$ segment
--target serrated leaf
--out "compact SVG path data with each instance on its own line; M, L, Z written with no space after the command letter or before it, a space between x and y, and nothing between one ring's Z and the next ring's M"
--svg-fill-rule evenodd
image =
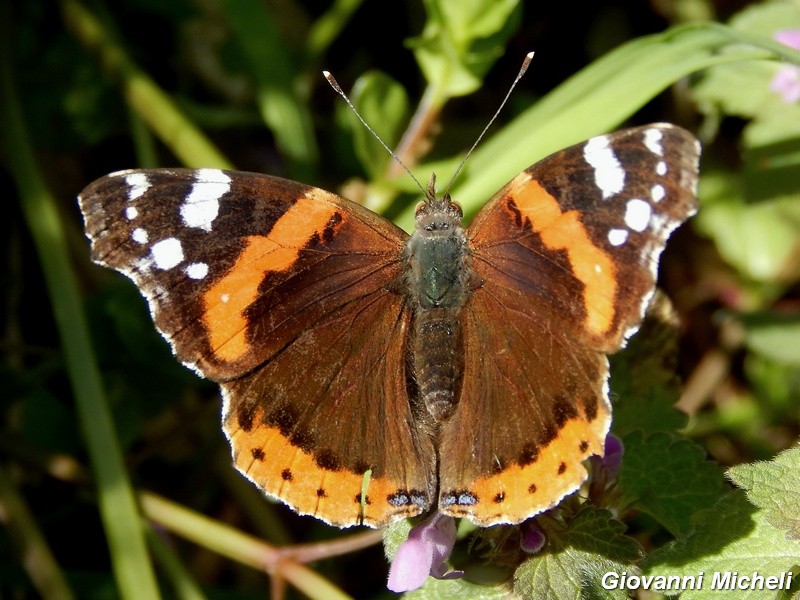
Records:
M409 103L405 89L396 81L384 73L373 71L360 76L353 87L352 101L364 119L391 149L395 146L408 119ZM394 159L350 110L350 121L352 125L353 141L357 157L367 173L372 177L377 177L384 172L387 162Z
M491 66L503 53L506 40L519 24L519 0L425 0L427 19L423 32L419 37L409 40L408 44L413 50L418 63L430 86L436 89L440 101L452 97L466 95L479 88L485 74Z
M680 382L676 373L678 325L674 311L665 296L658 293L652 302L640 331L630 340L626 349L611 358L610 390L614 401L613 431L620 437L638 428L647 432L672 431L685 427L688 416L674 407L680 395Z
M521 596L527 599L564 598L586 599L591 598L627 598L626 592L605 589L602 584L603 576L612 571L635 573L639 570L632 564L642 557L642 551L636 542L623 534L624 525L612 517L610 512L604 509L586 508L570 523L566 531L555 531L547 527L549 542L547 550L528 559L516 570L514 589Z
M405 594L404 598L416 600L451 600L455 598L462 600L523 600L512 591L509 585L502 585L490 586L473 583L465 579L441 580L429 577L424 586L412 592Z
M686 589L681 596L682 600L715 600L725 595L718 589L712 589L715 573L723 574L728 572L751 576L754 572L764 577L779 576L800 563L800 544L786 539L784 532L775 528L767 522L765 511L758 509L749 502L742 490L725 495L714 507L699 514L694 521L693 531L685 536L652 553L645 561L643 569L647 574L669 576L696 576L703 573L703 586L696 590ZM776 598L775 590L736 590L736 597L744 597L754 600Z
M385 555L390 561L393 560L400 546L408 537L413 525L409 519L403 519L403 520L392 523L383 530L383 543Z
M717 464L706 459L704 450L695 443L673 434L655 433L645 438L642 432L636 431L624 437L625 456L620 470L619 485L624 495L633 505L654 517L673 534L684 534L691 530L691 518L697 511L710 507L722 496L726 489L722 470Z
M788 539L800 541L800 448L794 448L783 452L776 457L772 461L738 465L728 470L727 474L738 486L745 489L749 500L762 509L767 521L776 528L785 531Z

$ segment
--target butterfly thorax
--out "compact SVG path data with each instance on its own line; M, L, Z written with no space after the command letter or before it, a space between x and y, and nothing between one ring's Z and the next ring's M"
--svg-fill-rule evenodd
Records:
M441 199L430 199L419 207L416 214L416 228L407 245L408 267L406 273L407 294L413 308L412 336L409 346L409 362L417 391L416 398L436 423L441 423L451 415L456 405L462 377L461 347L462 343L459 313L468 296L471 273L468 262L468 250L465 232L461 224L462 210L446 196Z

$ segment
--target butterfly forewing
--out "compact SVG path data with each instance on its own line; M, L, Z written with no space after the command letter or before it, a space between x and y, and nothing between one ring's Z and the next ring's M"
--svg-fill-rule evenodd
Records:
M536 295L563 318L558 324L572 329L572 334L589 346L608 353L618 349L639 324L654 288L658 261L670 232L696 210L695 190L698 174L699 144L689 132L669 124L655 124L597 137L559 152L540 161L510 181L476 217L468 231L477 269L498 270L518 281L527 294Z

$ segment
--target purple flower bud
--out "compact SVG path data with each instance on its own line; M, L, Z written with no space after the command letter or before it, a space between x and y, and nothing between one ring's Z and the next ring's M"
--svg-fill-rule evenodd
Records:
M533 519L521 523L520 528L520 546L523 551L529 554L538 554L544 547L547 539L544 532Z
M619 472L624 454L624 447L621 440L614 435L609 433L606 438L605 443L605 451L602 463L607 473L609 481L615 479Z

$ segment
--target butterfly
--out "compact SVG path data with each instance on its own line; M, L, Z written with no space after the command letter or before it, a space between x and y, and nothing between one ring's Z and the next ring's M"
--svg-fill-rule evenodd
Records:
M345 198L309 185L262 174L206 169L131 170L110 174L89 185L78 197L94 261L129 276L147 299L156 326L183 364L220 385L223 399L222 421L236 467L266 494L335 526L379 526L434 510L484 526L520 522L550 508L578 489L587 476L583 460L601 454L611 421L607 355L621 348L640 323L656 283L658 259L671 232L695 212L700 146L691 133L670 124L651 124L596 137L555 153L522 172L495 194L465 229L460 208L448 195L436 197L432 184L416 213L416 229L410 236L389 221Z

